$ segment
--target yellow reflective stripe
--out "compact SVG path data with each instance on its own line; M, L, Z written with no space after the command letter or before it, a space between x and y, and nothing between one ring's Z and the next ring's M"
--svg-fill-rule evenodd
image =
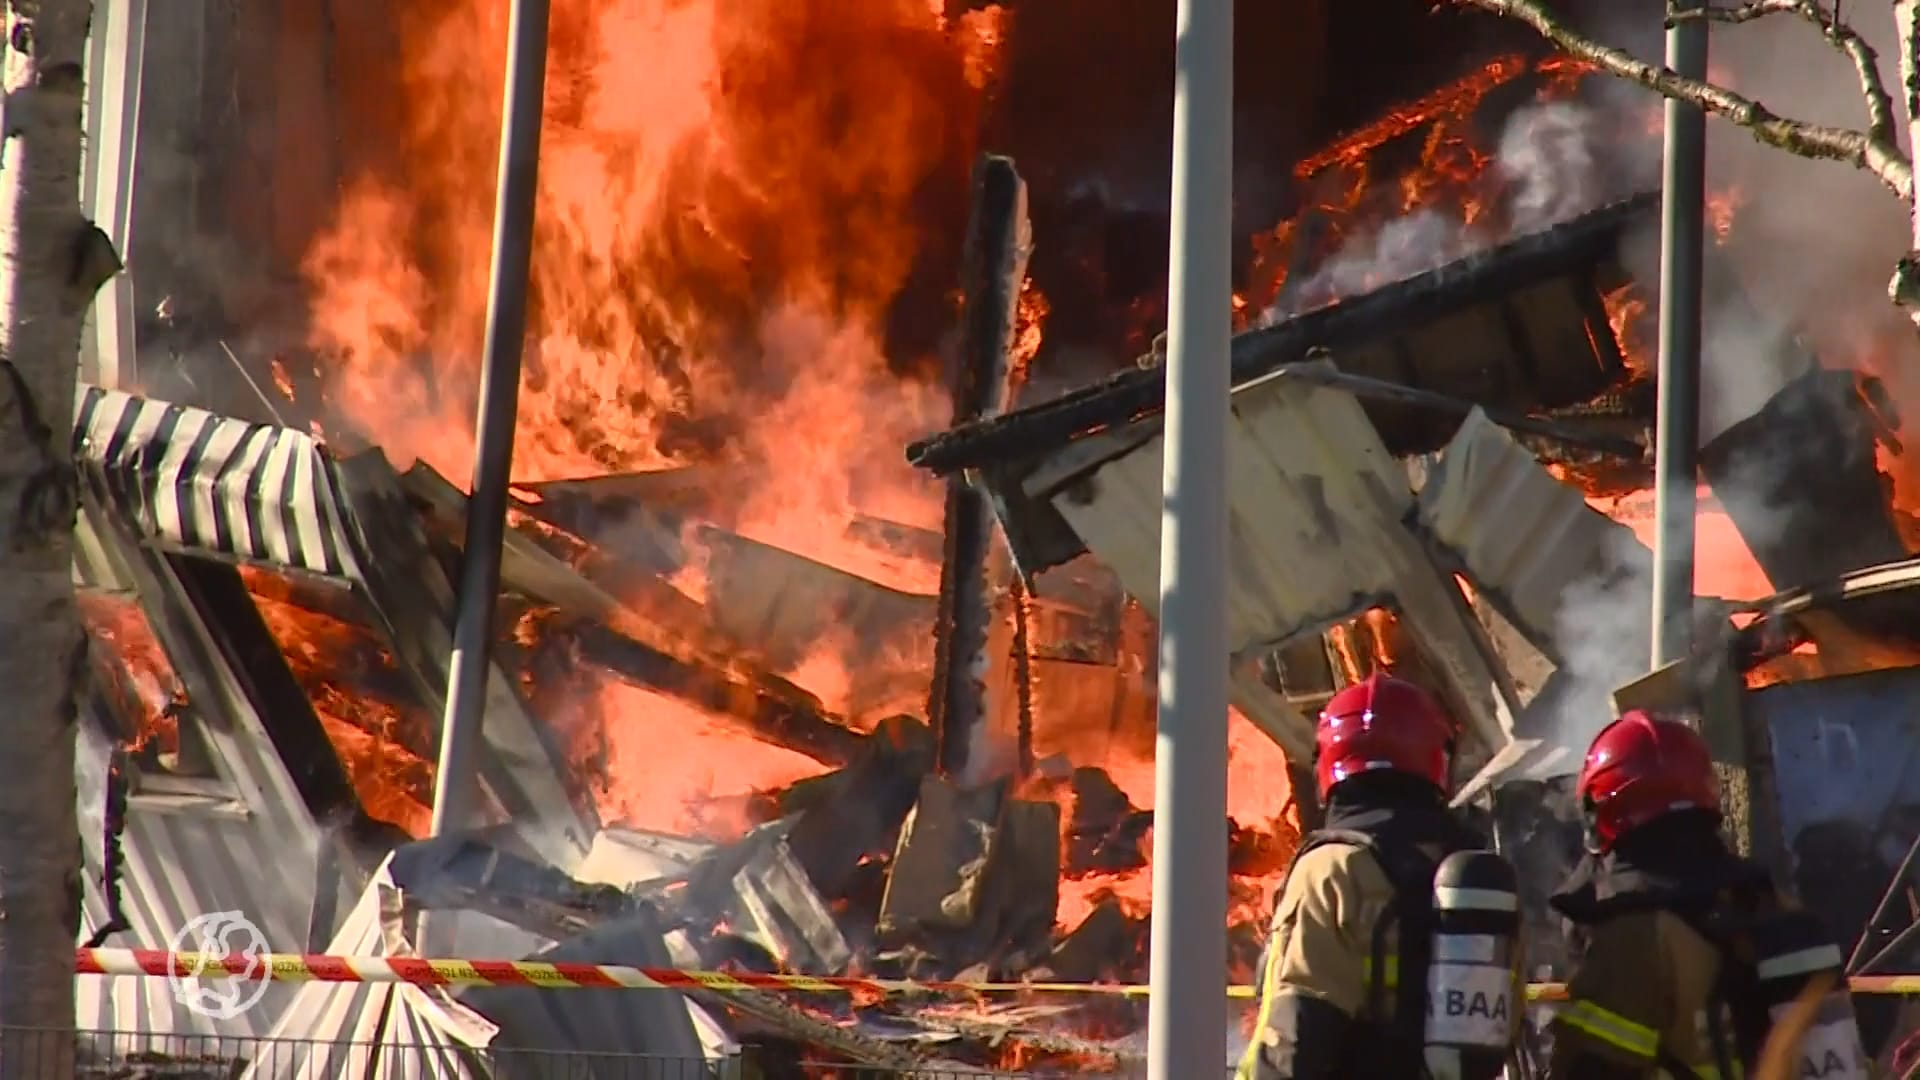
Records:
M1258 1058L1270 1025L1279 969L1281 936L1277 932L1270 937L1263 964L1261 998L1252 1035L1235 1075L1235 1080L1254 1080L1258 1064Z
M1389 990L1397 987L1399 975L1397 955L1390 954L1385 956L1383 986ZM1368 957L1363 960L1363 974L1370 985L1374 976L1372 958Z
M1558 1013L1557 1020L1639 1058L1651 1059L1657 1056L1659 1045L1659 1035L1654 1029L1639 1024L1587 1001L1576 1001Z

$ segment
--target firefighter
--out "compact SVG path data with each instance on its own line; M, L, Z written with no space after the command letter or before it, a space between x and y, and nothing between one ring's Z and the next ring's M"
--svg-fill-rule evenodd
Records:
M1427 964L1431 950L1434 869L1450 853L1484 847L1484 841L1454 820L1446 805L1455 725L1429 694L1407 681L1376 675L1335 695L1317 719L1315 772L1318 793L1326 810L1326 827L1309 836L1298 852L1278 898L1262 969L1261 1002L1253 1036L1237 1074L1239 1080L1314 1080L1361 1077L1378 1080L1422 1077Z
M1840 984L1840 951L1816 921L1778 895L1765 868L1730 851L1720 834L1721 808L1709 751L1700 734L1681 722L1631 710L1598 734L1587 753L1576 787L1585 822L1587 853L1550 904L1574 926L1576 960L1569 982L1569 1001L1554 1015L1551 1080L1641 1080L1654 1076L1722 1078L1754 1075L1758 1060L1783 1061L1804 1051L1809 1056L1790 1070L1792 1076L1866 1077L1856 1026ZM1782 1008L1793 1010L1794 1022L1773 1026Z

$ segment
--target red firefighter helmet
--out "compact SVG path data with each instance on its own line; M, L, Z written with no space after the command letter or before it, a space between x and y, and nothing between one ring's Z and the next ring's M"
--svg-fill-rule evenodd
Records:
M1609 851L1620 837L1668 813L1692 808L1720 814L1719 794L1708 747L1700 735L1684 723L1657 718L1642 710L1630 710L1599 733L1588 750L1577 783L1577 793L1588 820L1590 846L1597 852Z
M1323 802L1335 785L1358 774L1388 768L1420 777L1445 792L1449 783L1449 757L1456 731L1450 717L1428 693L1412 683L1386 675L1376 674L1335 694L1318 718L1316 733L1316 777L1319 796Z

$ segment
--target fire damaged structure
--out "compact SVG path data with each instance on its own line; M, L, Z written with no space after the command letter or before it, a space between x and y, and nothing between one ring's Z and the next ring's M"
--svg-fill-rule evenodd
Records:
M80 776L87 846L86 934L105 943L165 947L202 912L239 911L279 950L390 956L416 951L422 912L446 918L467 955L975 981L1139 982L1144 970L1162 391L1154 354L1114 377L1038 402L1034 280L1048 257L1028 186L1009 158L985 155L975 169L957 312L940 308L952 429L916 441L906 457L944 495L935 523L861 512L844 526L866 569L824 561L728 515L746 474L724 455L672 468L557 473L513 485L474 820L432 838L428 818L468 500L456 481L423 462L402 467L313 408L301 364L227 345L136 380L131 312L165 308L123 279L97 315L73 431L84 494L76 576L94 645ZM1300 831L1312 827L1311 716L1343 684L1388 667L1434 688L1464 724L1455 784L1522 868L1542 965L1557 959L1543 896L1580 842L1566 777L1647 650L1649 552L1598 495L1647 488L1651 383L1623 341L1624 243L1651 220L1654 198L1605 204L1416 274L1335 297L1281 294L1319 307L1248 319L1232 348L1233 901L1226 933L1243 979ZM1654 687L1697 706L1725 766L1738 836L1858 942L1857 967L1884 972L1919 961L1905 918L1919 782L1909 774L1916 531L1889 503L1875 457L1900 428L1877 384L1817 365L1783 337L1750 399L1704 431L1706 481L1778 596L1698 605L1713 648ZM244 1074L514 1075L541 1050L704 1059L709 1068L839 1063L910 1072L950 1065L1127 1071L1142 1015L1122 996L859 999L714 991L589 995L272 984L258 1007L224 1020L193 1013L153 980L81 978L82 1029L136 1031L156 1050L169 1034L319 1040L296 1054L248 1059ZM1562 70L1505 58L1399 117L1468 116L1491 87L1527 93ZM96 66L145 24L144 6L114 0ZM1301 163L1301 181L1330 188L1358 138ZM192 327L142 314L166 349L194 349ZM93 152L132 141L103 97ZM1289 281L1309 277L1313 244L1299 243ZM1720 274L1716 310L1735 310L1740 290Z

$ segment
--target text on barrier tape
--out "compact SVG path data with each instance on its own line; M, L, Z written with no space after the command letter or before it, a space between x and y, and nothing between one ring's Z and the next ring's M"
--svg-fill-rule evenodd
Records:
M840 993L868 996L955 994L1033 993L1146 996L1149 987L1138 985L1037 982L956 982L711 971L532 961L339 956L312 954L248 954L178 953L146 949L77 948L76 974L163 977L183 979L353 983L404 983L430 987L518 986L554 989L642 989ZM1893 995L1920 994L1920 975L1854 976L1850 981L1854 993ZM1535 983L1528 986L1529 1001L1565 1001L1564 983ZM1229 986L1229 998L1254 998L1254 986Z

